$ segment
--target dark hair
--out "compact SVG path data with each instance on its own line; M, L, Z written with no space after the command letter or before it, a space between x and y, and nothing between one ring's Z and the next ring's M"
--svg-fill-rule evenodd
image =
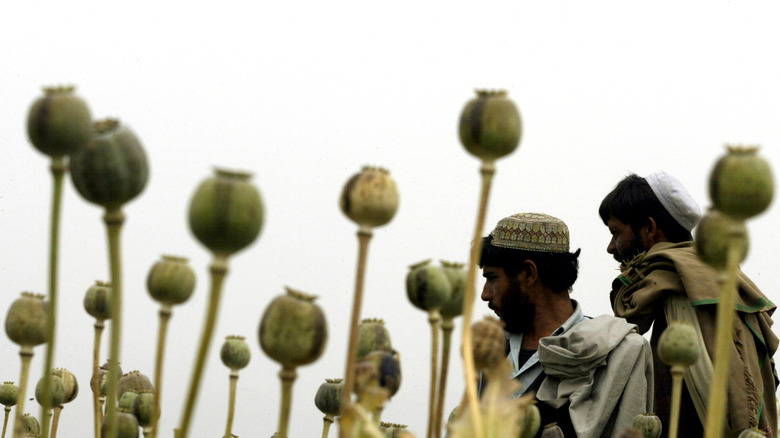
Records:
M526 260L531 260L536 264L539 277L541 282L555 292L570 291L578 275L578 257L580 253L579 249L573 253L565 252L559 253L531 251L499 247L492 244L493 236L484 237L479 263L479 267L490 266L502 267L508 275L513 276L520 273L523 268L522 263Z
M615 188L603 200L599 208L599 214L605 225L611 216L630 226L637 235L642 226L646 224L647 219L651 217L655 220L657 227L663 231L667 239L674 243L693 240L691 233L676 221L663 206L645 179L635 174L631 174L619 182Z

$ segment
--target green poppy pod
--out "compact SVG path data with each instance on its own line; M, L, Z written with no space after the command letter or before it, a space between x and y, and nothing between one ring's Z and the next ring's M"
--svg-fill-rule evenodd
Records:
M545 425L542 431L541 438L565 438L561 428L555 423L550 423Z
M515 150L519 144L522 132L522 123L520 114L513 102L508 99L506 91L497 91L477 90L477 97L467 102L461 114L459 125L459 133L460 141L468 152L484 161L493 161L509 154Z
M463 311L463 303L467 280L468 272L464 268L464 263L457 263L441 261L442 267L449 281L452 288L450 298L443 304L439 310L442 317L451 319L460 316Z
M251 351L243 336L231 335L226 337L225 341L222 346L220 352L222 363L233 371L237 371L247 366L251 357Z
M155 397L153 391L142 391L137 394L132 405L132 411L141 427L147 427L151 426L154 418L154 403Z
M724 213L736 218L745 219L756 215L764 211L770 204L773 196L774 186L771 169L767 161L758 155L758 147L727 146L727 155L722 156L716 163L710 175L709 186L709 193L715 207Z
M386 169L364 166L360 172L352 176L343 187L339 201L340 209L348 218L362 227L375 227L385 225L391 221L397 211L399 203L399 194L395 182Z
M326 379L326 382L320 385L315 395L315 406L323 413L335 417L340 415L343 390L343 379Z
M389 332L385 326L384 321L380 319L367 318L362 320L358 328L357 354L357 358L361 358L365 356L371 351L380 350L392 351L392 345Z
M747 230L744 221L733 218L717 210L710 210L700 221L696 227L695 244L699 256L703 261L716 269L726 269L729 244L736 244L738 248L738 263L742 262L747 256L749 242Z
M530 402L523 409L523 413L521 420L520 428L521 432L520 437L534 437L541 426L541 415L539 409L534 402Z
M43 295L26 292L22 292L21 296L14 301L9 309L6 319L5 326L8 337L15 343L23 347L33 347L41 344L45 342L47 338L48 303L44 299Z
M750 428L744 430L739 434L737 438L766 438L766 436L763 432L756 428Z
M120 398L118 403L118 407L132 411L133 404L138 395L135 391L129 390L124 392Z
M183 257L168 255L162 255L161 260L156 262L152 267L147 277L147 289L151 297L158 302L169 305L181 304L189 299L195 288L196 280L194 271L188 263L188 259Z
M261 347L268 356L285 367L293 368L302 365L310 364L319 358L324 350L327 337L327 327L323 311L313 301L317 298L286 287L286 294L278 296L267 307L262 317L259 329L259 339Z
M662 430L662 423L659 417L653 413L644 413L636 416L633 423L633 427L639 430L642 438L656 438L660 437Z
M411 266L406 278L406 287L407 297L414 306L425 311L430 311L440 309L450 298L452 294L452 287L442 267L430 264L430 259Z
M148 377L136 370L135 370L121 376L118 380L117 386L118 388L117 395L119 400L125 391L132 391L138 393L146 390L153 391L154 389L153 385Z
M384 434L384 438L396 438L403 437L409 432L407 429L407 425L400 424L381 421L379 422L380 429Z
M485 317L483 320L475 322L471 327L473 339L473 353L475 368L480 371L490 369L506 358L505 347L506 339L504 330L500 322L496 319L492 317Z
M98 373L98 383L100 395L104 397L106 396L107 389L106 385L108 382L108 377L110 373L110 361L108 361L99 367ZM120 365L118 368L118 373L121 377L123 373Z
M16 405L18 396L19 388L14 382L7 381L0 385L0 404L1 404L7 407L11 407Z
M373 368L379 386L387 390L390 398L397 392L400 387L401 381L401 368L398 353L380 350L376 350L366 355L360 362L363 363L369 363Z
M22 427L23 433L29 434L36 437L40 436L41 429L40 423L37 418L33 416L28 413L24 413L21 419L22 423Z
M215 174L202 182L195 191L190 204L189 213L189 223L191 231L200 242L215 254L230 255L248 246L258 237L264 221L264 209L259 191L250 181L251 173L215 169Z
M105 320L111 318L112 294L111 284L108 282L96 281L95 284L88 288L84 298L84 307L87 313L98 320Z
M121 408L116 411L116 438L139 438L139 425L135 415L127 409ZM101 429L101 436L108 436L108 427L107 416L103 422Z
M95 132L88 144L70 157L70 172L73 183L80 195L89 202L111 209L116 209L138 196L147 185L149 174L149 166L144 148L134 133L127 127L112 119L95 122L94 128Z
M74 374L68 370L63 368L57 368L51 371L51 373L59 377L62 381L65 387L65 399L62 403L69 403L77 397L79 390L78 382Z
M663 332L658 342L657 352L660 359L666 364L672 366L677 365L688 366L693 364L698 360L700 353L699 343L697 330L692 324L682 321L672 321Z
M30 141L36 149L51 157L60 157L73 153L86 145L92 134L92 123L91 114L86 102L74 93L76 87L70 86L63 87L45 87L43 96L34 101L28 113L27 124L27 133Z

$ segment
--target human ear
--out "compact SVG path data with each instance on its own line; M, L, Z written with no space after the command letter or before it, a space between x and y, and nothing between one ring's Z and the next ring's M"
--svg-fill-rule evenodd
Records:
M534 283L538 280L538 269L535 263L531 260L525 260L523 263L523 267L521 272L525 274L525 281L528 286Z

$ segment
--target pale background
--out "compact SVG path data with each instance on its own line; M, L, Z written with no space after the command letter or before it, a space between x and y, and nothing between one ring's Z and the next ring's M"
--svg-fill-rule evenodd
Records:
M341 185L365 164L386 167L397 182L402 200L398 214L388 226L377 229L370 246L363 317L383 317L402 356L403 384L385 411L384 420L406 424L420 437L425 434L430 340L426 315L409 305L403 288L407 266L426 258L466 261L476 214L479 162L462 150L456 132L459 113L476 88L506 88L523 115L525 129L520 149L498 163L484 234L503 216L524 211L546 212L565 220L571 229L573 248L582 248L581 273L573 294L590 316L611 312L606 295L617 265L605 251L609 237L596 212L600 200L629 172L645 175L661 168L677 176L704 208L710 204L705 182L726 141L762 145L762 154L777 168L780 158L779 5L768 1L735 2L421 1L372 2L339 0L270 2L16 2L4 4L0 20L0 237L1 312L24 290L46 293L51 180L47 159L28 144L24 128L27 110L44 85L75 84L97 118L118 117L139 135L152 165L149 185L139 198L127 205L123 244L126 309L121 367L152 376L158 305L145 292L146 273L162 253L188 256L199 277L191 302L174 310L166 359L161 436L170 436L180 416L207 296L209 253L192 238L185 221L189 200L197 184L219 166L252 171L268 211L262 235L255 244L232 259L192 437L221 437L226 419L228 374L217 355L226 334L245 335L253 349L252 363L240 373L234 435L266 438L276 430L279 398L278 366L263 354L256 339L259 319L266 306L287 285L316 295L328 318L330 337L322 359L298 370L290 437L320 437L322 414L314 407L313 396L324 379L343 375L357 251L356 228L337 208ZM108 280L105 234L101 210L82 201L68 179L65 187L61 246L59 334L55 365L75 372L82 387L80 396L62 412L59 437L91 435L90 369L93 323L81 306L85 290L97 279ZM753 246L743 267L773 301L778 301L778 201L767 212L748 223ZM3 336L0 340L0 379L19 381L18 348ZM461 363L454 352L446 410L453 408L463 391ZM31 387L41 375L44 349L38 346L32 366ZM474 317L491 313L478 301ZM27 402L30 413L40 415L36 402Z

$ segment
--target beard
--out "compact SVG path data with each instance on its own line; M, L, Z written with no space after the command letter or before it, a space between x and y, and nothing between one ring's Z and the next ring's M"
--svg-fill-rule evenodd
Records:
M646 251L641 240L639 236L635 234L628 247L624 249L616 248L616 252L614 255L614 259L622 264L625 264L629 262L635 257L641 253Z
M501 314L500 319L504 322L506 331L510 333L517 334L526 333L531 329L535 312L535 305L528 299L527 295L523 292L519 282L511 282L509 290L501 304Z

